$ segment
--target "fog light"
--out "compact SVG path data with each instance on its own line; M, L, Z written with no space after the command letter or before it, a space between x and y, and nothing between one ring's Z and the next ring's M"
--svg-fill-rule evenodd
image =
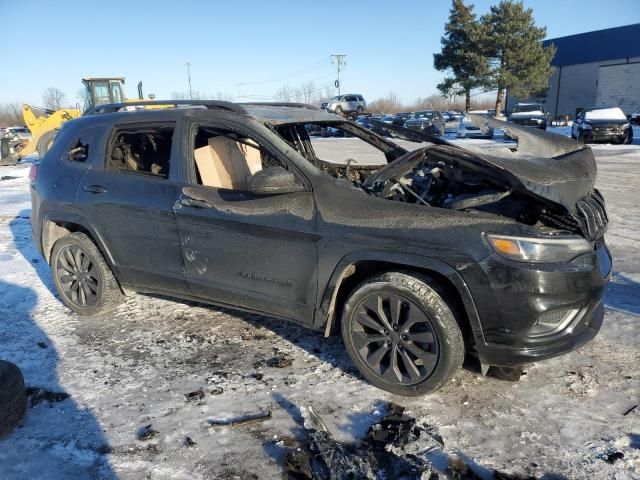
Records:
M575 318L579 311L577 308L565 308L561 309L554 309L545 311L539 316L536 324L530 331L529 336L536 336L545 335L564 328Z

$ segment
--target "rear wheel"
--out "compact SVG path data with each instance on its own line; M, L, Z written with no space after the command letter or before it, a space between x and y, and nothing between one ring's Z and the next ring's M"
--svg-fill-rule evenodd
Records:
M78 314L87 316L106 313L114 309L121 303L123 296L121 289L99 250L89 237L83 233L77 232L60 238L54 245L51 256L51 265L53 280L62 301L67 307Z
M465 350L462 333L450 307L446 302L444 294L430 278L409 273L389 272L367 280L355 289L345 304L342 319L342 337L349 355L360 371L373 385L395 394L410 396L422 395L437 390L463 363Z
M38 153L39 159L42 160L44 156L51 146L55 137L57 133L56 129L44 133L40 138L37 143L36 149Z

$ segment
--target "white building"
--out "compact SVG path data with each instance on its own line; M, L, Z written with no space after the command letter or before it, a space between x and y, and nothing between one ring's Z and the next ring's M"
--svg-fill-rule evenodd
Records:
M556 48L556 54L551 64L555 67L549 83L549 88L544 97L532 98L527 101L541 101L552 116L565 115L575 116L576 112L584 108L593 107L618 106L627 114L640 110L640 24L619 27L545 40L544 45L554 44ZM507 112L511 111L518 99L507 97Z

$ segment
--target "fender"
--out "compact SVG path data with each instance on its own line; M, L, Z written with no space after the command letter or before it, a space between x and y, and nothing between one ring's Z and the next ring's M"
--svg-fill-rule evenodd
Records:
M76 213L53 211L44 215L41 225L41 244L44 258L49 259L49 252L45 252L44 247L48 242L48 232L44 227L48 221L55 223L64 222L73 223L79 225L90 233L91 236L96 243L98 248L111 268L116 267L113 257L110 251L103 240L103 237L96 231L88 220L82 216Z
M338 263L324 289L324 293L320 304L316 310L316 318L314 322L320 328L323 322L325 326L325 336L329 336L335 315L335 304L340 286L343 280L354 273L356 264L365 261L376 261L396 264L400 267L415 268L433 271L446 277L454 286L461 299L474 336L477 342L484 341L484 337L478 313L470 291L466 283L461 276L453 267L439 260L424 256L404 253L405 252L393 252L378 250L362 250L344 256Z

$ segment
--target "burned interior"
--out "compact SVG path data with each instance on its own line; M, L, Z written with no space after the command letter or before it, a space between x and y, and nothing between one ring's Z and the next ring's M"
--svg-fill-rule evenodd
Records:
M108 166L110 170L130 172L159 176L164 178L168 177L174 125L158 125L131 126L117 130L113 136L109 149Z
M592 187L595 176L595 163L592 152L560 137L556 139L537 132L522 131L522 127L510 126L506 134L518 142L505 144L487 152L473 152L436 137L397 126L385 126L393 129L396 138L413 142L422 142L422 147L410 152L390 141L349 122L332 122L331 128L343 130L345 136L357 137L383 152L388 164L383 166L367 164L365 159L349 159L341 165L317 157L308 132L314 128L302 123L276 126L276 131L314 165L328 174L351 182L368 193L386 199L438 208L468 211L480 211L508 217L524 224L536 227L543 233L557 233L561 231L579 234L592 241L603 235L608 221L602 196ZM493 127L504 128L501 121ZM486 123L485 119L476 119L477 123Z

